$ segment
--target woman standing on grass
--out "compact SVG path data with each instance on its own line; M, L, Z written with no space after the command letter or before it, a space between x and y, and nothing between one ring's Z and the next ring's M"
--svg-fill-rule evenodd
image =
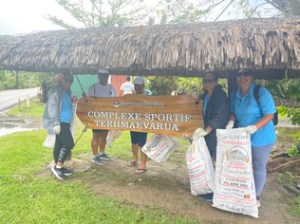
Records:
M253 72L249 70L240 69L236 76L238 87L238 89L231 94L230 101L230 105L231 113L229 121L225 129L232 129L235 122L237 127L244 127L247 132L251 135L252 161L253 171L257 201L257 206L260 207L260 196L266 181L267 174L266 169L268 159L276 140L275 127L272 121L276 110L275 104L271 94L266 88L260 87L258 92L259 102L256 100L254 90L255 92L254 76Z
M73 116L72 104L71 93L70 88L73 81L73 76L67 73L65 74L58 74L57 77L58 81L57 85L50 89L48 94L48 98L45 110L43 117L43 121L44 127L48 129L49 134L56 134L55 146L54 144L53 154L55 165L51 169L56 178L60 180L64 180L68 176L72 175L71 171L64 167L64 163L71 150L74 146L74 142L73 137L70 130L70 124L72 120Z

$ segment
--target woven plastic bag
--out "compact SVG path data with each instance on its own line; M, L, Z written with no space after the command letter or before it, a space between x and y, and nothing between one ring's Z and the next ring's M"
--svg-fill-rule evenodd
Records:
M201 195L211 193L214 191L214 169L212 160L205 141L204 137L200 137L198 134L198 128L193 135L193 139L192 143L187 150L185 158L188 170L190 182L191 194L194 195Z
M151 159L158 163L162 162L167 160L171 154L175 151L178 146L178 144L176 140L172 137L160 134L153 134L146 144L142 147L142 151Z
M44 146L48 148L53 148L55 143L56 137L56 135L54 134L48 134L46 138L43 143L43 147Z
M214 207L227 211L251 216L257 218L258 216L258 210L256 202L256 197L254 180L252 166L252 160L250 134L249 136L243 127L235 129L217 130L217 159L216 163L215 188L213 202Z
M109 147L111 144L112 143L120 136L122 132L118 130L110 130L108 133L107 137L106 138L106 143L105 148Z

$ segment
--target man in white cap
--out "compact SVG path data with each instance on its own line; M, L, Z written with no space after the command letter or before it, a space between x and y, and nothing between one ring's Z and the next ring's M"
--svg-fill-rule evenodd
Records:
M147 137L147 133L130 131L131 140L132 146L131 145L133 157L129 162L128 165L129 167L137 165L138 159L138 151L140 151L141 155L141 162L139 168L135 170L135 174L142 174L146 172L147 170L146 165L147 159L147 155L141 151L141 149L146 143ZM135 93L139 95L139 94L148 95L144 90L145 83L143 78L139 76L135 78L134 83Z
M93 162L98 165L102 165L105 164L105 161L109 161L111 159L103 152L105 151L106 139L108 134L108 130L94 129L93 130L93 136L91 142L91 147L93 152L93 156L92 161ZM96 97L115 97L116 95L116 91L114 87L110 84L108 82L109 74L108 70L104 69L100 69L97 74L98 74L98 76L99 82L89 87L87 94L87 96Z

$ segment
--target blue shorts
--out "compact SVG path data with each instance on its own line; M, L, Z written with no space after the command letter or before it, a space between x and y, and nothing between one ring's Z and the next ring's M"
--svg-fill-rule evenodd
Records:
M147 138L147 133L139 132L135 132L131 131L130 133L131 139L131 143L133 144L137 144L141 147L142 147L146 144Z

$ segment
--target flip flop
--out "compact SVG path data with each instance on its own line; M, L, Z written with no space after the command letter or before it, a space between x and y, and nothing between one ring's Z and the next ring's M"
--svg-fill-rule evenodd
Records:
M148 170L145 168L139 168L135 170L135 174L142 174L146 172Z
M300 181L299 183L295 183L294 186L295 187L300 190Z
M129 167L136 166L138 161L134 161L132 160L128 162L127 166Z

